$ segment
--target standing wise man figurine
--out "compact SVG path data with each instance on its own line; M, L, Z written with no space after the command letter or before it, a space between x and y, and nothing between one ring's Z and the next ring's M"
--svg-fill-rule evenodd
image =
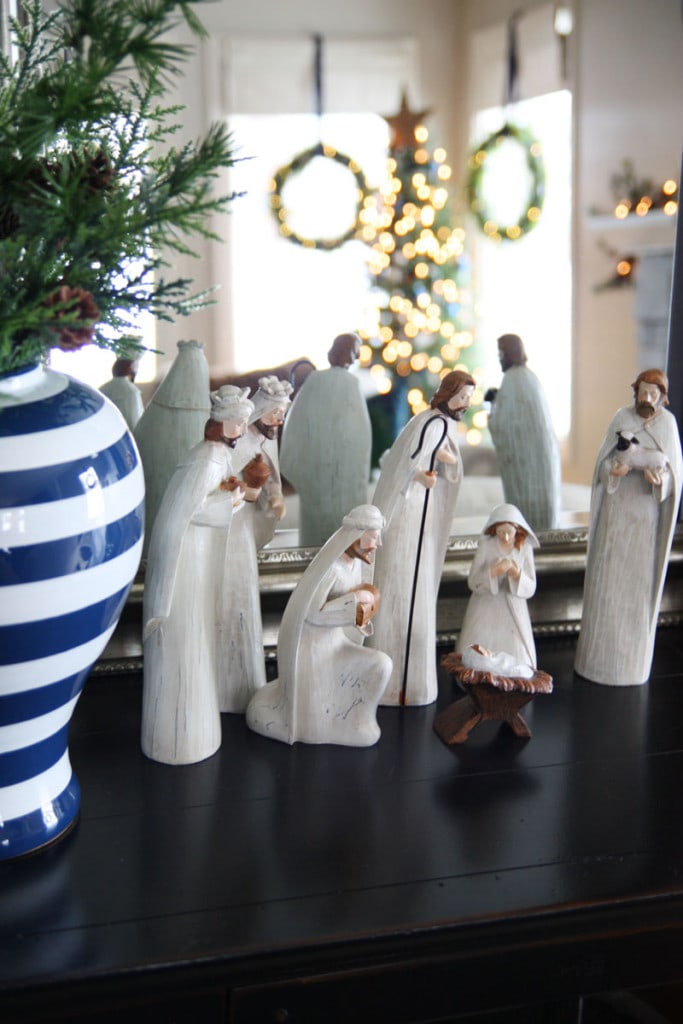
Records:
M561 462L558 444L554 433L549 405L537 376L526 366L527 358L522 340L517 334L505 334L498 338L498 349L503 378L499 389L490 389L484 398L492 403L488 425L494 444L506 502L518 507L534 530L553 529L559 527L561 506Z
M358 358L361 342L357 334L347 333L336 337L328 354L329 368L310 373L294 400L283 430L280 451L280 466L283 475L299 494L299 541L302 546L319 546L329 538L350 508L366 502L370 472L372 433L368 409L357 378L348 370Z
M285 507L277 464L277 432L285 417L290 401L291 385L272 376L261 377L252 401L254 406L247 432L237 444L233 458L233 472L244 484L245 504L233 523L227 542L226 562L229 578L221 593L218 629L219 633L217 674L220 711L244 713L250 698L266 681L257 552L273 535L276 522L284 515Z
M142 751L151 759L170 764L188 764L207 758L220 746L221 732L217 673L224 592L230 585L229 568L226 564L227 542L234 514L240 516L244 489L235 478L231 452L245 432L253 406L247 398L248 390L228 385L211 394L211 414L205 426L204 439L187 453L169 481L152 529L144 590L143 617L144 665L143 680Z
M366 747L377 742L380 732L376 718L377 706L390 674L391 660L385 653L363 647L363 639L372 633L372 620L381 596L372 583L374 553L380 544L384 518L376 507L364 504L349 511L340 526L313 559L289 599L280 626L277 657L279 676L256 693L247 707L247 725L259 734L291 744L298 741L313 744L325 743Z
M612 685L633 685L645 683L650 675L659 607L680 497L683 465L676 417L666 410L668 381L662 370L652 369L641 372L633 384L634 405L619 410L611 421L597 458L592 486L590 527L581 624L575 663L576 672L594 682ZM620 451L621 438L626 435L637 443L638 461L632 464Z
M381 474L375 491L374 502L387 518L383 544L377 555L375 577L383 596L369 644L388 653L393 660L393 671L381 703L423 705L436 701L438 688L436 666L436 605L438 590L462 474L462 469L457 441L457 422L468 408L475 384L474 377L457 369L445 375L431 402L431 407L408 422L382 460Z

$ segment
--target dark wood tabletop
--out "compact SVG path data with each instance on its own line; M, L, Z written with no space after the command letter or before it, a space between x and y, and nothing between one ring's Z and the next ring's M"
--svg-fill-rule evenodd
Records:
M518 1008L511 1020L528 1020L522 1007L552 1007L550 1021L571 1020L580 995L683 981L683 627L660 628L650 684L626 688L599 687L573 675L574 639L540 638L538 665L554 678L554 692L537 696L523 711L533 737L525 741L497 722L482 722L463 745L446 746L433 731L434 717L459 695L457 685L444 673L437 706L379 709L381 739L373 748L284 745L249 732L241 715L223 715L223 747L211 759L191 767L167 767L147 760L139 750L141 679L138 672L91 675L73 718L69 750L82 787L81 819L71 834L48 851L0 866L0 1020L122 1020L122 1013L143 1008L147 1021L326 1022L408 1022L457 1019L475 1012Z

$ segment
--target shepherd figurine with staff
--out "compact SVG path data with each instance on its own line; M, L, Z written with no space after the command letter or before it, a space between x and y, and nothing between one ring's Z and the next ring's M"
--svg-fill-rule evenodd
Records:
M436 627L436 606L438 590L462 474L462 469L457 440L457 422L468 408L475 385L475 379L464 371L456 370L445 375L431 401L431 407L410 420L383 458L381 472L373 500L385 517L387 525L383 533L383 544L376 556L375 580L382 593L382 602L374 621L374 633L366 645L385 651L393 660L392 674L381 702L386 705L424 705L434 702L437 696Z

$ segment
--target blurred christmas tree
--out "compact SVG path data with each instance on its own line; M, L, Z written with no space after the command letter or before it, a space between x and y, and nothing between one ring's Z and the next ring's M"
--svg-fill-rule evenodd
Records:
M448 189L451 173L443 148L427 149L429 134L423 122L429 111L410 111L404 93L399 113L387 119L392 130L386 180L379 195L368 197L360 217L363 226L360 237L371 246L370 269L376 278L377 322L360 333L364 340L360 364L369 369L379 396L368 401L373 422L375 461L411 416L427 407L440 377L456 367L466 369L478 379L469 283L469 267L464 248L465 231L452 223ZM471 443L479 443L486 416L482 409L483 396L477 387L470 412L462 424Z

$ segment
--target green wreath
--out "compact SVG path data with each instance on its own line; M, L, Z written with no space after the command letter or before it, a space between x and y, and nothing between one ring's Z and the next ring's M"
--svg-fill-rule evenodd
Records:
M520 239L535 227L540 219L545 195L545 168L538 140L526 129L508 123L491 135L472 151L469 160L470 169L466 185L466 194L469 207L482 231L489 237L496 241L508 240L513 241ZM483 198L483 180L486 172L487 158L503 140L512 140L523 148L527 166L531 174L531 182L529 192L524 201L523 212L517 222L507 225L497 224Z
M281 235L291 241L310 249L327 250L335 250L355 236L358 226L358 219L365 199L370 193L366 179L359 165L351 158L339 152L334 147L319 143L295 156L290 163L282 167L275 173L271 186L272 197L270 201L271 211L277 222ZM288 180L309 165L317 156L332 160L348 169L354 176L357 186L357 200L353 222L343 234L329 239L305 237L294 231L288 223L289 210L284 206L282 193Z

